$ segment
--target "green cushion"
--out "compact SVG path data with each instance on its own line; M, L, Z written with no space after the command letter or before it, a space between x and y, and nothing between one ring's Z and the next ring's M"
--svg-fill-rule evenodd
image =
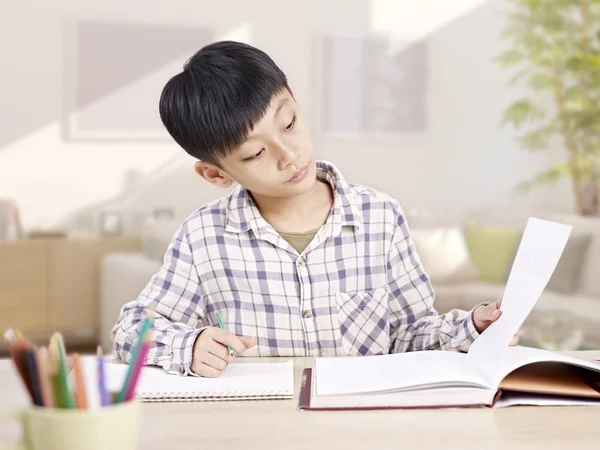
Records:
M507 279L511 267L522 235L522 230L515 228L506 228L472 225L467 225L464 231L465 239L472 261L479 273L482 280L493 283L504 283Z

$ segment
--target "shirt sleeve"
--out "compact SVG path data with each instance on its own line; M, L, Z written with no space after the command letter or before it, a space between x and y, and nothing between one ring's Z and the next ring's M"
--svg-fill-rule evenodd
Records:
M149 314L154 320L150 331L152 344L145 360L146 364L159 366L170 373L186 375L195 375L191 370L193 348L196 338L204 328L196 328L196 324L203 319L205 306L200 291L200 283L194 263L185 223L175 234L165 254L161 268L152 278L137 298L122 307L117 321L112 331L113 347L113 354L126 362L130 361L139 334L138 330L144 318Z
M473 310L469 311L454 309L444 314L438 314L434 307L435 294L429 278L423 267L410 234L408 225L401 208L396 204L395 218L396 224L387 262L388 283L390 288L389 308L390 312L390 352L395 353L410 351L439 349L446 350L467 351L472 343L479 335L473 323Z

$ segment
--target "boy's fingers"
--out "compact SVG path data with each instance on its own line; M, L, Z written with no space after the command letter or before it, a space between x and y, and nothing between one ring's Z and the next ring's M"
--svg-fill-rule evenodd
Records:
M217 328L213 336L214 340L226 346L232 347L235 352L241 354L247 349L244 343L239 337L228 331Z
M501 315L501 311L497 307L497 303L491 303L481 308L477 308L481 311L480 312L478 319L484 321L495 321Z
M208 345L207 350L208 352L225 361L225 362L229 362L234 359L229 354L228 350L226 346L214 340Z
M227 362L218 356L208 352L204 352L200 358L200 362L210 367L223 371L227 366Z
M222 373L222 371L203 363L201 364L200 364L198 370L197 368L196 374L203 377L211 378L215 378L219 377Z
M257 341L256 338L248 337L244 336L240 336L241 341L243 342L247 350L257 345Z

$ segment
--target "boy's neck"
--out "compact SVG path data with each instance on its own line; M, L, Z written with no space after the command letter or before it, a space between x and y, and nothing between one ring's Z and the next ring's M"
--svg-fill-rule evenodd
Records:
M320 228L326 221L333 204L333 195L331 187L328 183L321 181L317 179L312 189L301 195L289 198L269 197L265 197L253 194L252 195L263 218L278 231L295 232L302 232Z

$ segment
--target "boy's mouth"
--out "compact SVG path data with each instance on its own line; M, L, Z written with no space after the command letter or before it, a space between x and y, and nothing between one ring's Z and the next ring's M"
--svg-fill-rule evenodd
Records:
M307 163L307 165L297 171L297 172L286 182L291 184L296 183L300 181L305 178L308 172L308 168L309 166Z

